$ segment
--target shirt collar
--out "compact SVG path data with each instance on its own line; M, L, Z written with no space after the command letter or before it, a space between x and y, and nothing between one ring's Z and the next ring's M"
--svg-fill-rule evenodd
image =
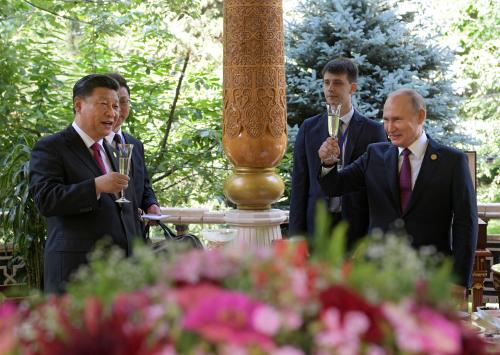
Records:
M422 158L425 153L427 147L428 139L424 131L422 131L422 133L408 148L412 154L419 158ZM399 147L398 147L399 153L400 156L402 152L405 148Z
M349 112L340 118L341 121L347 126L348 126L350 121L352 118L354 113L354 109L352 105L351 104L351 108Z
M73 121L72 126L76 131L82 139L87 147L88 148L90 149L93 144L96 143L98 143L102 148L103 143L103 139L101 139L96 142L81 129L75 121Z
M122 132L120 127L118 131L118 132L114 133L116 132L111 131L111 133L105 137L105 138L108 143L108 144L113 145L113 139L115 135L120 135L122 139L121 139L123 143L124 139Z

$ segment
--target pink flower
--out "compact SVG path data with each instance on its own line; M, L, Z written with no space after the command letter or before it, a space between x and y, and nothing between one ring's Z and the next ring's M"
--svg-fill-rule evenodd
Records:
M329 308L323 315L322 322L325 329L317 334L315 338L315 343L320 349L329 350L335 349L336 353L343 354L358 354L362 336L366 332L370 325L369 318L363 313L356 311L351 311L343 313L343 319L341 319L341 314L336 308Z
M272 351L271 354L272 355L304 355L304 352L301 350L291 346L284 346Z
M278 331L280 327L281 323L280 315L277 311L270 307L266 305L259 307L254 311L252 322L256 330L267 335L271 336L275 335Z
M283 325L283 327L289 330L296 330L302 326L303 322L301 315L295 311L291 310L286 310L281 312L281 316Z
M384 313L391 324L393 325L396 337L396 341L400 349L406 351L420 353L453 354L461 352L461 331L459 325L447 319L442 315L427 307L414 305L412 302L405 302L399 305L386 305L384 308Z
M291 288L294 294L297 299L303 302L307 300L309 294L308 285L308 277L306 269L293 268L291 272Z
M384 326L385 320L382 311L379 306L374 305L365 300L362 296L356 293L352 290L340 285L332 285L320 293L319 298L323 312L332 308L336 309L340 313L340 317L342 320L347 312L358 312L364 314L368 320L368 327L363 335L363 340L373 343L381 343L384 336Z
M207 281L218 283L239 270L238 266L242 260L229 257L224 254L218 249L213 250L205 251L193 250L180 255L172 264L166 267L165 271L168 277L173 279L179 284L196 284L200 282Z
M218 294L220 292L220 288L211 284L202 283L195 285L188 285L174 290L175 300L180 306L183 310L188 310L192 308L198 304L202 300L214 294Z
M15 304L8 302L4 302L6 303L0 304L0 354L4 354L8 353L12 350L16 343L15 326L18 320L19 316L17 308Z
M267 350L273 348L273 343L269 337L256 329L253 323L253 317L256 310L265 304L253 300L244 294L228 291L222 291L215 294L209 295L187 311L182 323L184 329L191 330L198 333L207 340L217 342L225 342L229 344L240 345L244 346L254 344L259 346Z

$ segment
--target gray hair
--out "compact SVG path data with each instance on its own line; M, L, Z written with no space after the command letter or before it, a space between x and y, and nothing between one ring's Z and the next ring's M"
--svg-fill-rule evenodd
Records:
M424 100L424 98L416 91L412 89L406 88L401 88L389 94L387 100L388 100L394 96L404 95L408 97L409 97L413 110L417 113L422 108L425 112L426 110L426 106Z

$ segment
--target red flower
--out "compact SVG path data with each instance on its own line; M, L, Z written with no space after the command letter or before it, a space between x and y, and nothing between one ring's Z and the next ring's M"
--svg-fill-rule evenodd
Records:
M481 355L492 354L492 352L487 351L487 343L473 331L462 326L462 355Z
M356 293L342 286L333 285L324 290L320 293L319 298L321 305L321 315L329 308L336 308L340 313L342 322L346 312L355 311L361 312L367 316L370 322L369 328L363 336L363 340L375 343L381 343L384 336L382 328L384 323L386 322L384 317L380 308L367 302Z
M291 261L294 266L301 267L305 265L307 260L308 254L308 249L306 240L294 240L280 239L273 241L274 250L277 257L285 258Z

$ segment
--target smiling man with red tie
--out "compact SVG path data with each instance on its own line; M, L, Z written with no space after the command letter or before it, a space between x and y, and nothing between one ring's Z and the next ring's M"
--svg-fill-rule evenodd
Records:
M111 132L113 125L119 114L118 92L119 84L107 75L91 74L78 80L73 89L74 122L67 128L53 135L40 139L33 148L30 160L30 192L40 213L48 219L48 235L44 252L44 292L61 293L65 291L65 284L76 269L87 261L87 255L94 247L97 241L104 237L111 237L112 243L123 249L128 256L131 252L133 239L141 235L140 225L136 214L137 206L133 203L119 205L115 202L117 193L128 186L129 177L117 172L117 156L103 138Z
M369 204L369 229L378 228L387 231L396 220L402 220L414 247L433 245L440 253L452 256L454 261L454 272L460 285L470 287L477 235L477 203L465 153L438 143L428 136L423 129L426 113L424 98L412 89L401 89L390 94L384 106L383 118L385 128L391 143L376 143L369 146L366 153L351 164L338 171L334 169L339 151L338 142L330 137L323 143L318 152L323 164L319 177L320 186L329 196L337 196L366 188Z

